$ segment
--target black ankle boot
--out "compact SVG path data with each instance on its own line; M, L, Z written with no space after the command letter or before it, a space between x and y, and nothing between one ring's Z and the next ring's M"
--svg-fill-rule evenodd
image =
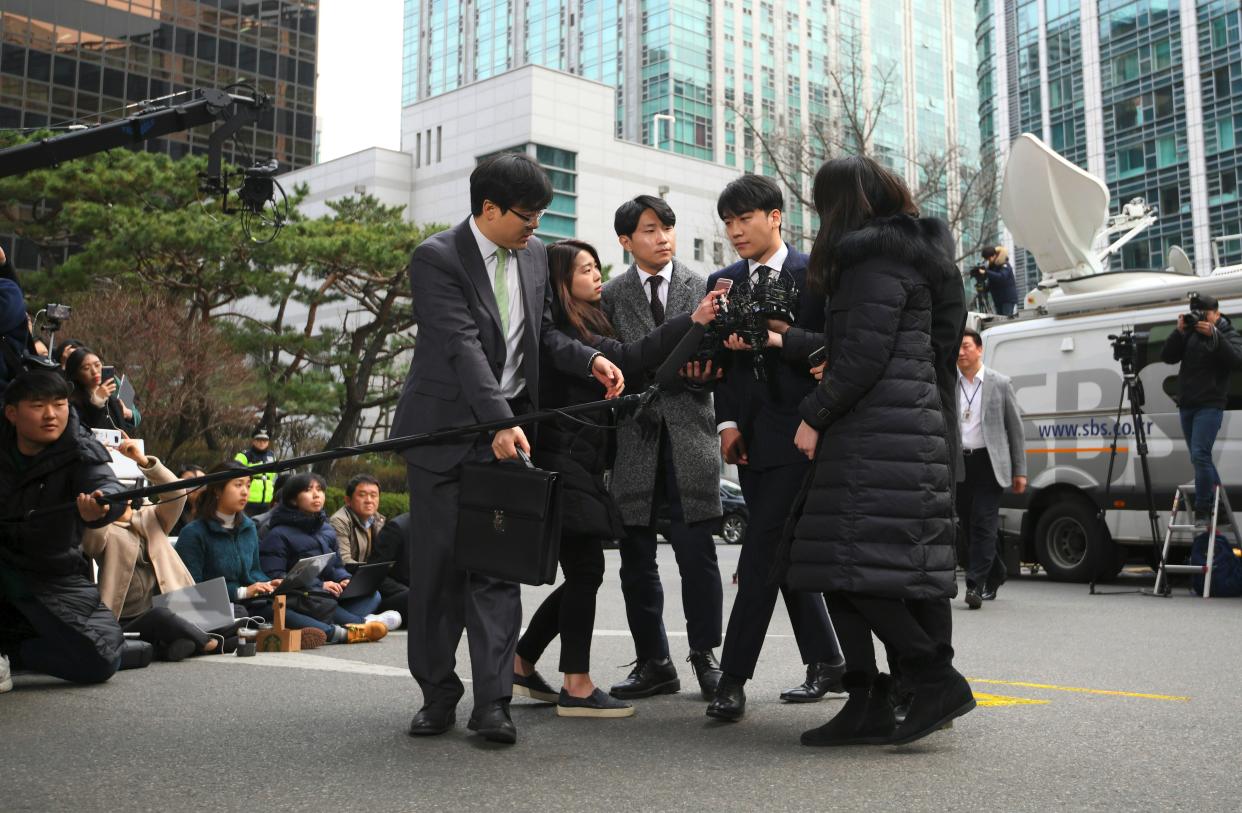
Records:
M942 657L930 662L910 661L909 666L914 692L906 717L896 730L891 744L900 745L911 743L947 726L952 720L967 713L976 707L976 702L968 682L951 664L950 660ZM908 666L903 662L903 670Z
M863 672L846 672L842 677L843 686L849 697L838 714L826 724L801 734L801 744L808 746L834 746L884 744L890 742L895 726L895 720L889 698L890 690L890 678L886 675L873 675Z

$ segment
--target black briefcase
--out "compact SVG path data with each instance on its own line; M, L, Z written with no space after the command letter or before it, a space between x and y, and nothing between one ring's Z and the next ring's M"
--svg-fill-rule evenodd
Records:
M502 580L534 585L553 584L556 578L561 530L560 482L558 473L535 468L524 453L519 453L525 465L505 462L463 464L455 547L455 566Z

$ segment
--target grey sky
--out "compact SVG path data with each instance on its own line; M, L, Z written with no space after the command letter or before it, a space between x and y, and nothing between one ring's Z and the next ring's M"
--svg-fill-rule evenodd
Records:
M319 161L326 161L373 146L400 149L401 76L403 0L320 0L318 56L317 109L320 138Z

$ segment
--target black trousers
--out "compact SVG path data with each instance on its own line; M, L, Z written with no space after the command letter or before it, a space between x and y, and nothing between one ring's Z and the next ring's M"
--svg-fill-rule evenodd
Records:
M526 632L517 644L516 653L529 663L535 663L558 633L561 638L559 671L569 674L588 673L590 668L590 652L596 608L596 597L603 578L605 567L602 540L584 535L564 534L561 540L559 559L565 579L541 604L529 621Z
M468 636L475 707L511 697L514 652L521 621L520 586L455 568L453 555L460 487L459 468L443 474L411 465L407 469L411 508L411 529L417 529L408 542L411 580L407 612L409 669L421 688L425 705L454 706L464 693L464 685L455 672L457 647L464 630Z
M82 684L106 682L119 668L123 637L122 630L111 611L102 601L96 585L83 576L61 578L46 590L20 598L9 598L10 604L0 603L0 622L12 636L3 634L6 654L14 654L16 667L54 676L64 680Z
M667 536L676 557L682 582L682 596L690 649L698 651L713 649L721 644L723 594L712 531L716 520L685 523L671 447L666 428L662 427L657 475L653 493L653 519L647 526L626 526L627 535L620 544L621 564L620 575L628 622L638 660L669 658L669 648L663 620L664 595L657 564L657 538L654 519L661 504L666 506L670 526Z
M977 586L996 585L1003 581L1004 565L997 553L998 543L999 508L1003 489L996 481L987 449L977 449L964 456L965 481L957 484L957 510L968 556L966 564L966 579L968 587Z
M731 676L748 679L752 677L779 594L783 596L803 663L832 662L841 652L822 597L819 593L794 591L773 584L770 577L775 556L788 515L810 465L803 463L758 471L745 466L739 467L740 482L749 512L749 519L738 562L737 593L729 619L721 662L721 669Z
M131 619L122 620L123 630L127 632L138 632L140 639L154 645L158 657L162 648L180 639L187 639L193 642L197 651L201 651L211 638L204 631L164 607L156 607Z
M909 679L917 680L921 670L934 664L951 662L953 652L945 635L951 634L951 618L947 599L913 602L854 593L827 593L825 599L839 638L848 671L874 674L878 673L872 633L889 648L890 669L894 665ZM950 625L947 631L943 624L947 621Z

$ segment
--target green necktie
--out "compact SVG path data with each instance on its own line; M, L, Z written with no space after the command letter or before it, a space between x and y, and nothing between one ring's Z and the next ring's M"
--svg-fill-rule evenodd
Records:
M506 271L507 257L507 250L499 247L496 252L496 264L494 278L494 293L500 317L503 335L507 337L508 331L509 303Z

